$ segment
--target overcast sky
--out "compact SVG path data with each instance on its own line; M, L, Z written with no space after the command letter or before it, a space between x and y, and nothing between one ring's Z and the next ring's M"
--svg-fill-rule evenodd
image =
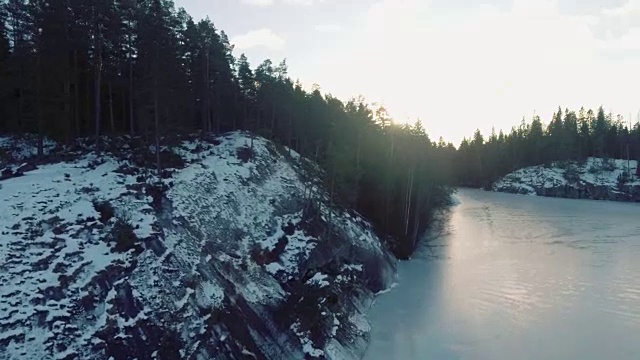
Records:
M267 57L276 62L287 57L291 76L309 85L317 82L324 91L345 100L361 94L369 101L383 103L397 120L421 118L433 140L441 136L457 144L477 128L488 134L492 126L507 131L526 114L528 121L535 110L547 122L558 105L578 109L582 105L595 108L601 105L627 118L633 112L634 123L640 108L640 0L300 0L175 0L177 7L185 7L194 18L210 17L218 28L224 30L236 46L236 55L245 52L254 67Z

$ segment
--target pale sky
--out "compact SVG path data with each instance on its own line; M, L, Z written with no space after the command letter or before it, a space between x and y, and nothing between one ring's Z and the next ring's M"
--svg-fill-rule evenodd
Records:
M235 54L246 53L253 67L268 57L276 63L287 57L290 75L308 85L318 83L322 90L344 100L361 94L370 102L383 103L396 120L421 119L433 140L442 136L458 145L463 136L470 136L477 127L488 135L492 126L507 132L525 116L529 122L534 110L547 122L559 105L577 110L582 106L596 108L600 105L628 119L631 112L635 123L640 104L640 0L212 0L175 0L177 7L184 7L197 19L210 16L217 28L225 30L236 47Z

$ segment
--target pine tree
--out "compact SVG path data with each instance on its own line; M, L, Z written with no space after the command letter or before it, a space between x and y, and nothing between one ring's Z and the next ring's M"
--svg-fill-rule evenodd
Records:
M147 131L152 129L155 146L157 171L161 171L160 156L160 143L166 126L170 125L169 119L178 118L181 103L172 101L185 80L178 56L178 46L174 31L172 27L175 23L172 4L158 0L149 0L142 5L136 37L138 50L136 62L136 71L138 83L137 94L139 114L138 118L140 127Z
M561 107L558 107L558 111L554 114L551 122L548 127L549 143L552 152L551 158L556 159L561 159L562 157L563 126L562 114L563 114Z
M7 35L10 42L10 55L4 62L4 72L2 76L6 78L2 83L10 89L3 95L3 103L7 104L7 126L14 131L27 131L32 132L36 130L34 124L36 116L35 115L34 106L26 106L35 103L35 81L33 77L35 62L33 56L35 33L35 26L26 2L19 0L8 0L4 6L4 13L8 30Z
M579 128L579 136L580 140L579 149L579 158L585 158L591 155L592 150L590 134L590 129L589 122L584 106L580 110L578 118Z
M256 92L254 76L253 72L250 67L248 60L245 54L241 54L237 64L238 81L242 99L241 99L243 114L243 123L242 127L246 130L255 130L255 126L254 121L250 120L253 106L255 100Z
M600 157L605 157L605 152L607 127L607 123L606 118L602 105L598 110L598 111L593 128L593 136L594 140L595 154Z
M544 136L542 124L541 120L539 116L534 116L530 128L530 132L522 134L522 138L528 137L528 145L526 151L529 157L528 163L533 164L539 164L547 160L545 155L544 157L541 150L544 146Z
M123 52L126 59L122 74L123 82L126 82L126 90L123 90L123 97L125 100L123 106L123 114L125 113L124 109L125 107L129 124L128 129L132 136L136 131L136 124L135 97L136 92L135 85L135 72L134 74L135 62L134 57L137 51L136 44L138 28L138 24L140 17L140 9L136 0L120 0L118 9L119 8L122 19Z
M580 157L579 141L578 126L578 120L577 116L574 111L565 110L565 117L563 127L562 154L561 159L568 159L572 160Z

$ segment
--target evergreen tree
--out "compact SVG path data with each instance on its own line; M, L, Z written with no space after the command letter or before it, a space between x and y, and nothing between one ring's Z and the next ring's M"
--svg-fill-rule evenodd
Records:
M523 120L519 127L513 127L508 136L501 132L497 137L493 128L488 142L484 142L481 132L476 131L472 140L464 139L456 153L454 176L459 185L479 187L486 187L498 178L514 170L531 165L550 164L558 161L575 160L584 160L590 156L622 159L634 159L640 156L640 124L635 125L631 130L621 115L606 114L601 106L595 115L594 110L581 108L577 114L573 110L559 108L544 131L542 122L539 116L535 115L529 125Z
M247 57L242 53L237 64L237 70L239 87L241 95L242 113L242 123L241 127L247 130L254 130L256 126L255 125L251 118L252 110L256 100L256 92L254 75L251 69Z
M162 171L161 147L174 135L186 132L219 133L229 130L242 129L267 136L319 163L324 171L323 179L334 206L354 207L369 218L399 255L409 256L433 209L445 201L452 178L460 185L487 187L500 176L521 167L567 160L581 160L591 156L640 158L640 124L631 126L601 108L596 112L582 108L577 113L560 107L546 126L538 115L513 127L508 133L492 131L486 140L479 130L469 139L464 139L457 150L443 140L433 143L421 123L402 125L396 124L383 106L369 106L362 97L345 102L323 93L318 84L306 92L301 83L290 78L287 61L275 62L268 58L253 69L244 54L235 60L228 37L208 19L195 22L184 9L176 10L171 0L63 0L54 2L41 0L0 0L0 132L39 133L39 153L43 152L42 140L46 136L69 142L79 137L94 136L98 138L126 133L137 136L146 145L155 144L156 167Z
M607 131L607 124L606 117L602 105L598 110L598 112L595 121L593 125L593 139L595 155L601 157L605 156L606 135Z
M590 132L589 120L586 113L584 108L580 109L578 121L579 125L579 158L585 158L591 155L592 151Z
M568 159L572 160L580 158L579 140L578 125L578 119L576 113L567 109L565 112L565 117L563 127L563 131L561 145L561 154L560 159Z
M541 120L539 116L534 116L530 128L530 132L523 132L518 136L521 138L528 138L528 145L526 151L529 155L527 159L529 163L539 163L546 160L546 157L542 155L542 150L545 146L543 128Z

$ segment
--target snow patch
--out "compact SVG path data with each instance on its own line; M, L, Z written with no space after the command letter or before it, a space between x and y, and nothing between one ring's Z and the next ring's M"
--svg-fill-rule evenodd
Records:
M376 293L375 296L379 296L388 293L398 286L398 283L396 282L394 282L388 289L382 290Z
M0 189L0 230L2 234L0 242L0 284L0 328L22 329L24 341L12 340L7 353L10 357L25 357L19 354L29 353L39 358L40 349L46 349L51 338L59 336L64 329L54 327L50 334L46 324L62 320L66 322L74 316L70 310L87 294L86 287L112 264L128 265L128 255L114 252L107 242L108 234L103 231L104 225L96 220L100 217L93 204L96 200L114 201L127 191L126 186L136 182L135 178L115 172L119 165L117 160L109 157L97 158L93 155L88 155L73 162L42 165L20 177L3 180ZM80 323L71 333L92 332L93 323ZM85 345L72 343L65 354L70 355L81 349ZM34 316L43 316L44 324L30 323ZM18 157L28 157L29 151L19 152ZM2 334L11 334L12 329Z
M352 323L361 334L366 334L370 332L371 330L370 324L368 322L365 317L360 314L355 314L349 317L350 322Z
M328 279L328 276L324 274L320 273L317 273L305 283L317 286L321 288L324 287L328 286L331 284L325 279Z
M586 184L590 185L610 188L614 192L618 191L618 178L627 171L633 176L625 185L632 186L640 186L640 179L634 176L638 165L636 160L629 161L618 159L604 159L591 157L582 162L572 162L564 164L557 163L550 166L539 165L520 169L509 174L494 183L493 191L506 191L529 195L537 195L536 189L547 189L561 187L578 187Z
M266 139L254 138L253 155L247 162L237 155L250 144L246 132L228 133L212 142L198 139L183 142L172 149L186 160L186 166L166 179L159 179L145 169L134 169L140 174L128 175L116 171L123 165L134 168L129 161L106 155L85 154L70 162L42 165L20 177L2 181L0 192L0 340L8 345L0 350L0 358L40 359L53 357L51 351L54 341L64 343L65 351L55 355L83 358L95 358L92 348L103 343L95 334L114 325L114 337L130 342L134 331L145 318L157 322L169 309L181 320L174 328L186 344L181 352L185 358L201 358L200 334L207 334L211 312L203 316L201 311L221 309L225 304L226 289L257 309L282 304L289 294L281 284L291 278L302 279L301 269L321 240L306 233L302 222L305 194L309 187L299 176L301 162L308 161L295 152L281 153ZM326 194L316 189L313 196L319 200L319 211L339 235L375 256L386 251L369 223L355 212L327 208ZM117 219L102 222L94 202L104 202L113 205L116 217L131 223L141 252L117 253L114 248L110 230ZM168 186L161 208L151 206L153 198L144 193L145 185L162 183ZM310 339L311 335L297 332L302 350L310 357L327 356ZM340 269L344 281L353 281L354 273L365 271L362 264L347 264ZM330 285L330 275L319 272L307 281L308 286L325 287ZM254 258L254 248L276 253L278 257L262 262ZM327 312L334 320L329 334L336 335L341 324L335 314ZM15 156L24 159L34 153L32 147ZM123 301L134 314L120 314ZM85 302L91 303L91 311L78 312ZM9 140L0 137L0 148ZM247 357L256 356L245 348Z
M199 286L196 291L196 299L201 307L208 307L219 308L222 304L224 297L224 292L222 287L216 284L211 281L203 281Z
M302 346L302 349L304 353L313 358L320 358L325 355L324 351L315 347L312 341L309 339L308 334L300 331L300 327L298 323L294 323L291 328L298 337Z

